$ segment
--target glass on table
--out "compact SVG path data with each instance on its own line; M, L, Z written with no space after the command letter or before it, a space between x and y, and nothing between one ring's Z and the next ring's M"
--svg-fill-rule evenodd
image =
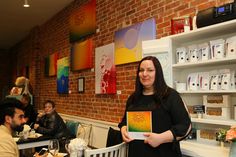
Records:
M50 140L49 143L48 147L49 153L53 156L57 155L59 152L59 141L56 139L52 139L54 140Z

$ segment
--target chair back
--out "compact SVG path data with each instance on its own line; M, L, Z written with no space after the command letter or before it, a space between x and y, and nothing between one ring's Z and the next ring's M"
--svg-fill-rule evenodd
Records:
M84 153L84 157L126 157L126 143L124 142L121 143L113 146L103 148L93 149L86 149Z

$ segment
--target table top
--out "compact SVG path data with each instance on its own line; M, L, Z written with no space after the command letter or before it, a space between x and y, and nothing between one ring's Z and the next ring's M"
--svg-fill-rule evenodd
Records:
M48 140L55 139L53 137L44 135L42 136L41 136L37 138L26 138L28 139L19 138L18 142L17 140L16 142L17 144L21 144L35 142L43 141Z

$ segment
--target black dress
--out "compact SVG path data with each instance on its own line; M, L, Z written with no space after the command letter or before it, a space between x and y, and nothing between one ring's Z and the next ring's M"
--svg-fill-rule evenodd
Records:
M134 104L131 103L131 95L128 100L126 107L126 111L152 111L152 126L153 132L157 133L161 133L166 131L170 129L174 136L183 136L186 134L191 122L187 111L186 110L181 98L176 91L171 89L170 94L162 100L155 98L154 95L144 95L140 96L138 101ZM151 147L149 144L145 144L143 140L134 140L129 143L129 152L128 156L131 157L181 157L182 155L180 150L180 146L178 141L167 143L162 144L155 148ZM126 113L119 125L120 128L126 124Z

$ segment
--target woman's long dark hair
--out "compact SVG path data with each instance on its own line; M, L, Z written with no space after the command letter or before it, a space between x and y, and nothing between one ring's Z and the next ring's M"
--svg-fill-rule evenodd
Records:
M134 102L141 94L142 96L143 89L143 85L141 84L139 75L140 67L141 63L146 60L151 60L153 62L155 69L156 73L155 73L154 90L154 94L156 97L161 99L167 95L168 95L170 87L169 88L164 79L163 71L161 65L159 61L156 57L150 56L146 56L148 57L143 58L139 63L137 71L136 76L135 90L133 94L134 98L133 96Z

